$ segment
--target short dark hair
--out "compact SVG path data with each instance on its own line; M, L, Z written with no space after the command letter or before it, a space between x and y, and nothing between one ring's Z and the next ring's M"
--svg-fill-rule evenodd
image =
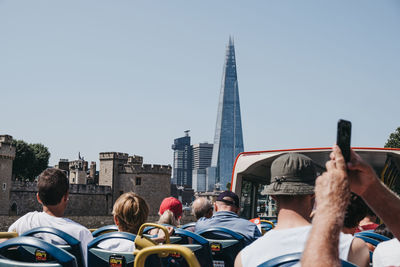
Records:
M66 175L62 170L53 168L48 168L42 172L39 176L38 183L37 182L38 190L38 194L40 199L45 206L58 204L68 191L69 189L69 183L68 179Z
M345 215L344 223L344 227L349 228L353 228L357 226L358 226L359 222L366 216L368 207L362 199L362 198L357 195L353 193L351 193L349 205L347 207Z
M385 224L382 224L378 226L374 231L376 233L387 237L391 239L395 238L394 237L390 230L389 229Z

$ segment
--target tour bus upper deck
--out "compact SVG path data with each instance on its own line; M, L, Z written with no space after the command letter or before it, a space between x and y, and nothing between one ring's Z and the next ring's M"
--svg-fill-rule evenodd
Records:
M294 152L303 154L309 157L316 163L317 169L317 173L320 174L325 171L325 164L329 159L331 148L306 148L302 149L273 150L267 151L244 152L238 155L233 168L231 184L231 189L240 196L242 210L241 213L243 218L267 217L274 216L275 211L274 202L267 196L262 193L264 186L270 183L270 167L272 162L282 154ZM400 149L380 148L366 148L356 147L352 149L374 168L379 177L392 189L398 192L400 191Z

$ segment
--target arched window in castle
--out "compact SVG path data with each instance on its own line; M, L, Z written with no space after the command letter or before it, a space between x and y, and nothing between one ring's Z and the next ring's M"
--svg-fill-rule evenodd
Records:
M17 204L14 202L11 206L9 214L10 216L17 215Z
M141 185L141 177L136 177L136 185Z
M5 183L3 183L2 188L3 191L5 191L7 187L7 184Z

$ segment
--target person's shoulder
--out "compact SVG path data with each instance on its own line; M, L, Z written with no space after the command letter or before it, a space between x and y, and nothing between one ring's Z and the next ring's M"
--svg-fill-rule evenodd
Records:
M395 239L387 240L389 241L380 242L376 248L376 250L387 249L395 249L393 248L399 249L400 247L400 243L398 239L394 238Z
M19 229L20 227L25 226L26 226L28 221L33 217L41 213L37 211L32 211L34 212L29 212L19 218L12 224L10 226L8 229L9 232L21 232L21 229Z

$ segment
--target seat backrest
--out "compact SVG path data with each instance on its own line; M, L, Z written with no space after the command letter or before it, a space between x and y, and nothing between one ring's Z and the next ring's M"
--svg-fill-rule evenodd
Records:
M190 227L195 227L196 223L197 222L191 222L189 223L188 223L184 225L181 226L180 229L184 229L184 230Z
M213 260L211 251L210 246L208 240L201 236L192 232L182 229L178 228L177 230L176 228L174 235L182 238L180 243L179 244L188 248L192 250L199 262L201 266L213 266ZM187 266L185 263L180 265L182 266ZM187 241L185 242L182 241Z
M361 232L355 233L355 236L358 237L363 236L367 237L372 238L379 241L387 241L391 239L387 237L376 233L371 231L363 231Z
M51 234L56 236L60 238L66 242L66 245L59 245L58 247L63 249L69 252L74 255L77 261L78 265L83 267L85 266L84 262L84 258L82 253L81 245L80 241L68 234L58 229L50 227L37 227L23 233L21 236L33 236L36 234Z
M106 240L113 238L130 240L130 241L134 242L136 237L134 234L123 232L110 232L101 235L91 241L88 245L88 266L92 266L107 267L112 266L113 263L116 266L124 266L133 267L135 257L133 252L115 252L102 249L97 247L98 244Z
M189 248L181 246L182 245L161 245L159 246L153 246L144 248L137 254L134 266L137 267L141 267L145 266L145 262L147 257L151 255L161 254L166 255L170 255L172 254L177 256L178 257L183 257L190 267L200 267L200 265L194 254Z
M96 237L103 234L111 232L115 232L118 231L118 227L115 225L108 225L101 227L97 229L92 232L93 237Z
M290 253L292 254L288 254L276 257L265 262L257 266L258 267L285 267L292 266L299 262L301 259L302 253ZM342 260L341 261L342 267L356 267L355 265L349 262Z
M77 262L75 256L68 252L49 243L34 237L22 236L20 237L12 238L0 244L0 255L3 255L0 259L0 266L24 266L59 267L77 267ZM14 247L27 247L35 249L35 258L33 261L29 262L27 258L19 254L19 250ZM53 262L46 262L50 260Z
M195 233L201 235L208 240L212 253L213 261L214 265L220 265L224 264L225 267L234 266L234 261L236 256L244 247L244 237L241 235L226 228L220 227L212 227L214 228L204 229Z

